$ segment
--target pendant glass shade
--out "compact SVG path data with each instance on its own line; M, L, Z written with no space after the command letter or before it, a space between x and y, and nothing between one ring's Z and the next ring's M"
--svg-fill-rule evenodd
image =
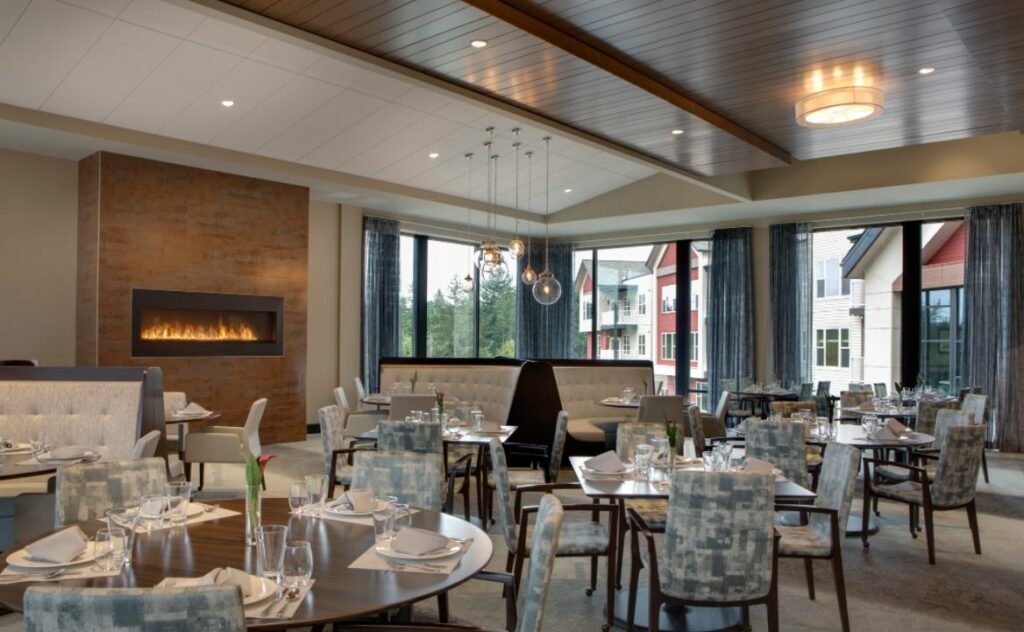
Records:
M561 285L552 272L545 270L539 276L532 289L533 296L537 302L543 305L551 305L555 303L560 299L562 291Z
M472 292L474 285L474 281L473 277L469 274L468 274L462 279L461 283L462 289L466 292Z
M510 242L508 248L508 253L511 259L515 261L522 257L525 253L526 249L524 242L519 237L515 237Z
M481 275L484 279L489 280L503 275L508 276L508 267L503 258L500 262L491 264L492 263L486 264L481 267Z
M521 281L526 285L530 286L534 285L537 281L538 277L537 272L528 264L524 270L521 276Z
M505 264L504 256L493 240L488 239L483 241L477 249L475 255L475 264L482 272L487 267L501 266Z

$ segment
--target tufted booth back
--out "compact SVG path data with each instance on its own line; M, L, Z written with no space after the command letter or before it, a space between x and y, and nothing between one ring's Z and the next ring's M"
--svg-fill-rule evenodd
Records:
M409 384L415 374L417 378L417 392L428 393L427 388L430 383L447 398L456 398L461 403L471 403L484 412L486 419L503 424L507 422L522 366L411 364L381 364L380 382L383 390L395 383Z
M142 381L36 381L2 380L0 384L0 436L25 443L29 440L32 428L37 424L45 424L47 429L47 443L59 445L77 445L99 449L105 460L129 459L140 432L142 417Z
M654 383L653 372L651 366L563 366L555 365L553 369L562 409L568 412L569 419L598 418L622 418L631 411L602 406L596 402L609 397L618 397L624 387L632 387L638 394L642 393L642 382L646 380L649 387Z

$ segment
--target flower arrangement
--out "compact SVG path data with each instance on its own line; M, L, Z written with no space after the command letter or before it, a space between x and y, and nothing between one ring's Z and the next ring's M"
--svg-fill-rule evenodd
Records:
M256 535L261 525L261 511L260 492L263 480L265 464L274 456L256 458L245 446L240 445L240 450L245 461L245 478L247 487L246 494L246 543L251 546L255 545Z
M438 408L440 413L444 413L444 401L445 393L438 391L435 395L436 404Z

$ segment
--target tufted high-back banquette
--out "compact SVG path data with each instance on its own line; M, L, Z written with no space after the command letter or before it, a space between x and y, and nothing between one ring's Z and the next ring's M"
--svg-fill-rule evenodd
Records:
M0 437L27 443L35 426L44 424L48 443L59 445L79 445L99 449L104 460L128 459L139 437L150 430L163 430L162 376L159 369L109 368L56 368L0 367Z
M471 403L484 413L486 418L502 424L507 424L523 363L516 361L500 364L421 363L415 360L402 362L396 360L382 362L380 372L380 383L383 390L395 383L410 384L415 375L417 382L417 392L427 393L428 385L432 385L447 398L455 398L461 402Z
M648 386L648 392L655 388L652 362L646 361L551 360L561 406L569 415L569 436L577 441L603 443L605 439L605 432L593 423L604 421L619 421L636 418L636 411L600 405L598 401L611 397L619 397L624 387L632 387L637 394L642 394L644 381Z

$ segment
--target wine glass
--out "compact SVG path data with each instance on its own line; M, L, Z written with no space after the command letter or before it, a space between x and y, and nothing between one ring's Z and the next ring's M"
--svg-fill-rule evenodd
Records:
M294 482L290 484L289 495L289 506L292 514L297 515L302 515L307 501L307 494L305 482Z
M33 425L29 439L30 446L33 456L38 457L39 454L44 451L46 438L45 429L39 423Z
M312 576L313 566L313 560L310 543L306 541L292 541L285 548L283 566L283 581L286 586L302 588L308 585Z

